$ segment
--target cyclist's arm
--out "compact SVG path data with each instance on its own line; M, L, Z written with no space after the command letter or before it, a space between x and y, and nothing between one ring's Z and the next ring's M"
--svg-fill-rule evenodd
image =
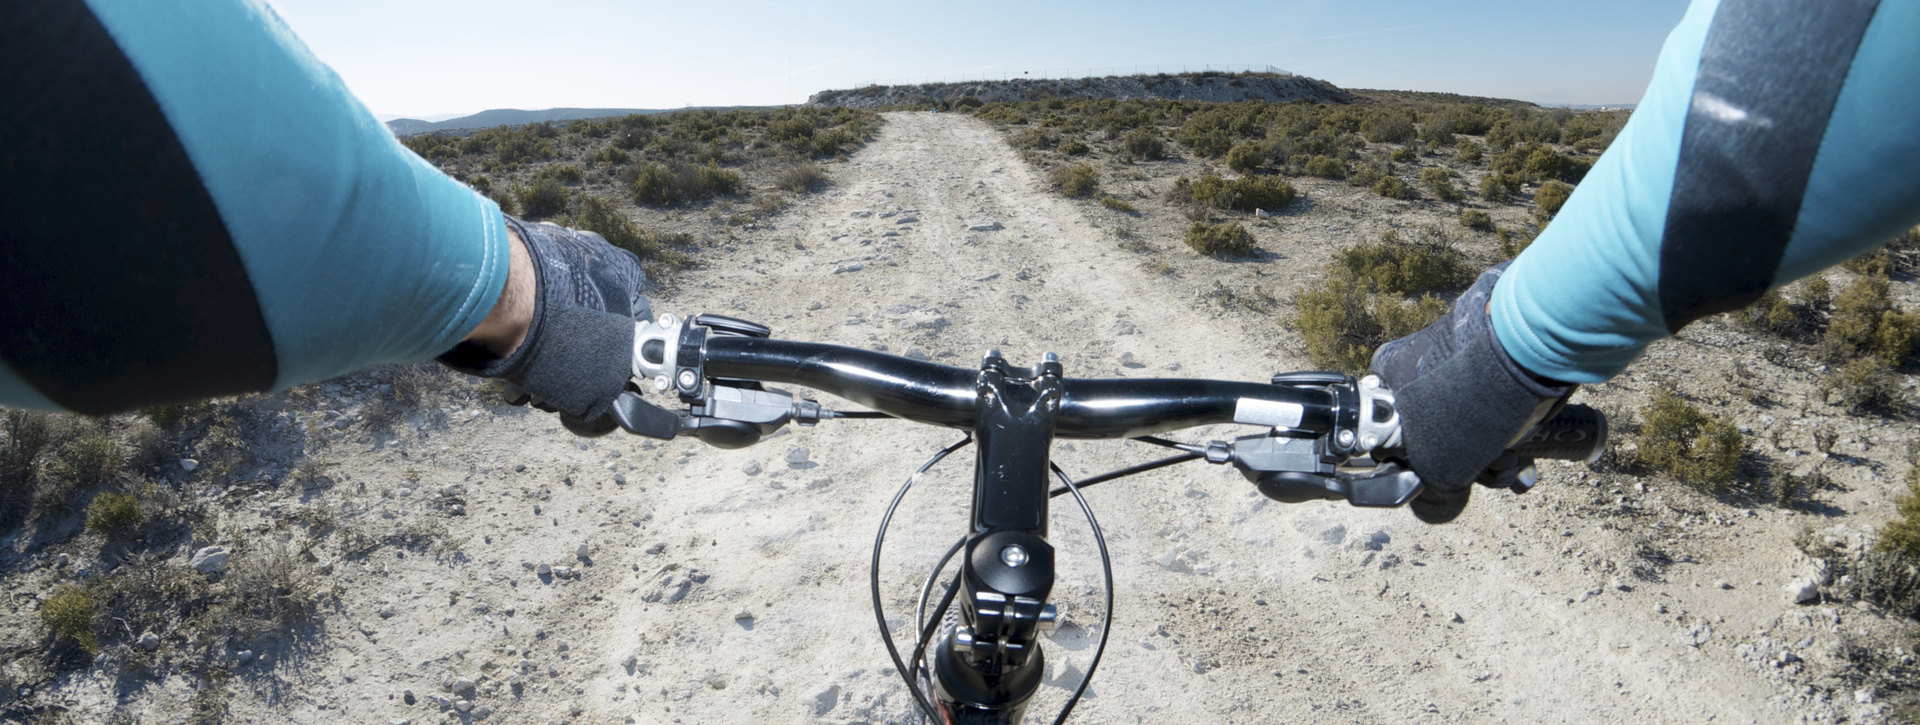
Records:
M1920 2L1902 0L1781 3L1752 0L1697 0L1665 43L1653 80L1632 118L1546 230L1501 278L1491 301L1494 330L1510 356L1533 373L1568 382L1600 382L1619 372L1651 343L1702 317L1742 307L1774 288L1881 245L1920 220L1920 94Z
M0 92L8 112L0 116L0 315L0 403L99 413L167 400L284 388L374 364L426 360L453 347L486 319L502 296L509 269L508 233L499 207L433 168L399 144L261 2L246 0L157 3L135 0L21 0L0 30Z

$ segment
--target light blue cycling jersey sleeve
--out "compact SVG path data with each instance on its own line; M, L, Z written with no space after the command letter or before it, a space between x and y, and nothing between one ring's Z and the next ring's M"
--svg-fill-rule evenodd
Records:
M256 0L197 0L183 3L140 0L88 0L89 6L139 72L185 148L221 215L255 291L279 363L273 389L332 377L373 364L425 361L452 348L489 314L507 279L507 229L499 206L436 169L399 143L268 7Z
M1629 121L1545 231L1503 274L1490 302L1495 333L1514 360L1537 374L1568 382L1597 383L1616 375L1653 341L1673 334L1661 302L1661 279L1727 273L1708 264L1686 269L1662 269L1662 248L1689 111L1752 124L1768 124L1767 118L1744 118L1742 109L1721 106L1718 97L1695 91L1702 55L1722 2L1698 0L1667 39L1648 90ZM1789 237L1769 285L1775 288L1884 244L1920 219L1920 92L1920 1L1884 0L1871 13L1826 122Z

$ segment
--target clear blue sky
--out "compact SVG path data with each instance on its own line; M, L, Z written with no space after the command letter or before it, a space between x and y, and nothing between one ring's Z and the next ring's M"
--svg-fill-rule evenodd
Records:
M556 0L536 3L499 0L267 0L322 59L332 65L374 113L421 116L502 108L596 107L669 108L691 105L770 105L801 101L817 90L853 87L877 80L931 79L1109 67L1271 65L1346 87L1425 90L1514 98L1549 104L1636 103L1649 78L1661 43L1686 10L1684 0L1551 1L1314 0L1186 5L1127 2L975 2L945 3L803 0L715 0L693 3Z

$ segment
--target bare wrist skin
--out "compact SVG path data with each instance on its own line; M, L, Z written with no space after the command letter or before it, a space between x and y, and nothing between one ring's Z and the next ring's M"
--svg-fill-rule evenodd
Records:
M524 341L536 306L537 283L531 257L522 239L509 226L509 274L500 296L490 313L464 340L484 347L501 359L507 357L516 351Z

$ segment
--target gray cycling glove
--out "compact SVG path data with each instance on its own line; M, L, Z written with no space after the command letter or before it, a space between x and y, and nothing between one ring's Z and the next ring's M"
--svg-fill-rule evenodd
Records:
M1370 367L1394 393L1408 462L1426 486L1410 505L1417 517L1432 524L1453 520L1466 505L1474 480L1495 484L1498 473L1517 470L1528 463L1504 452L1567 399L1576 386L1538 378L1524 370L1508 356L1492 329L1486 305L1507 262L1486 270L1439 321L1411 335L1388 343L1376 350Z
M631 376L635 319L651 319L651 306L641 292L646 278L634 253L611 246L598 234L544 222L528 223L509 216L507 222L524 242L531 256L537 282L536 307L524 343L507 358L495 358L482 346L464 343L439 358L440 362L465 373L504 380L541 408L560 413L568 428L582 433L581 422L605 419Z

